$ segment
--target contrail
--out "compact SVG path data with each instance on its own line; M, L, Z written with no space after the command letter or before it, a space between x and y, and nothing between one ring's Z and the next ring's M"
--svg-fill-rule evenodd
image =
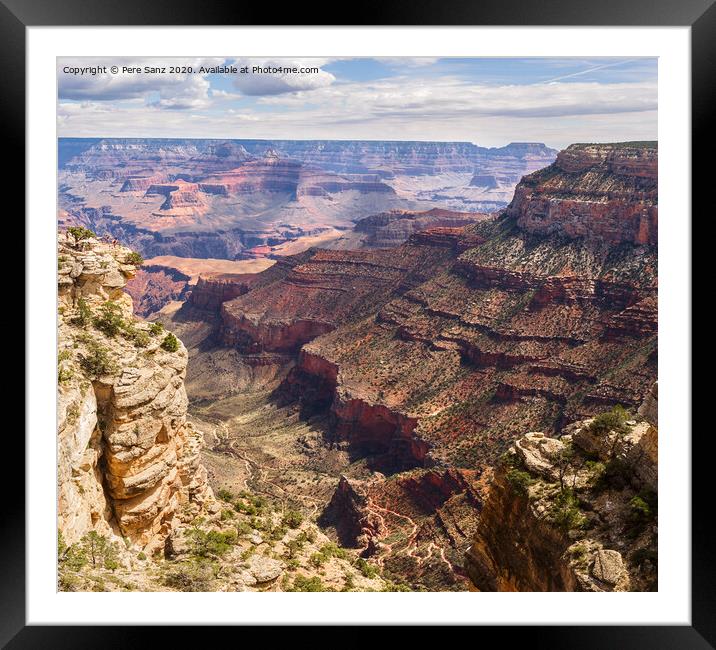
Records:
M597 66L584 70L566 75L561 76L537 83L536 85L550 83L564 79L573 77L589 73L598 70L628 63L637 60L633 58L611 63L605 64Z

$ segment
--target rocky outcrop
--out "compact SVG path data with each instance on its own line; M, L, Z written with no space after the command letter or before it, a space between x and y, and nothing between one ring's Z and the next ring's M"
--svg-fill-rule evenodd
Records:
M183 300L189 291L189 282L191 277L173 268L160 265L145 265L137 269L133 278L128 281L125 289L132 298L134 313L138 316L145 318L158 311L169 302Z
M413 234L424 230L443 227L452 228L458 228L488 218L488 215L479 213L457 212L435 208L427 211L420 212L400 210L395 210L366 217L356 222L354 232L362 234L361 243L362 247L387 248L397 246L407 241Z
M302 345L331 330L347 319L354 320L372 313L376 305L386 302L392 295L403 292L423 278L425 271L449 260L452 252L422 241L416 241L400 251L381 250L369 251L314 250L283 260L257 276L251 291L223 304L221 312L221 337L225 344L247 352L297 352Z
M59 322L58 520L65 543L74 543L90 530L120 536L128 542L151 553L159 549L181 518L195 516L213 500L199 456L202 436L186 420L187 399L184 384L187 360L186 348L167 333L133 318L131 298L122 289L135 272L128 249L89 238L78 242L70 235L60 235L58 264Z
M555 233L571 238L578 238L615 245L625 242L640 245L658 245L657 177L658 173L658 152L656 143L621 143L602 145L572 145L559 154L554 164L523 179L515 192L515 196L507 212L516 217L518 226L526 232L545 235Z
M550 438L541 433L528 433L514 444L501 460L480 517L474 541L466 556L468 573L476 587L484 591L609 591L650 590L656 588L657 507L656 502L657 453L655 428L647 422L626 421L616 415L609 419L588 420L569 427L561 438Z
M215 274L199 277L186 302L195 308L218 313L223 303L245 293L249 290L251 278L250 274L245 275L241 274L234 275L228 274Z

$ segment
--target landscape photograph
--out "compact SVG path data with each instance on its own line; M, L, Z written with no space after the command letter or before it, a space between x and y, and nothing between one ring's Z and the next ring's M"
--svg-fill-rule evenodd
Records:
M549 58L224 58L57 58L57 590L70 592L658 592L658 225L657 59L637 57Z

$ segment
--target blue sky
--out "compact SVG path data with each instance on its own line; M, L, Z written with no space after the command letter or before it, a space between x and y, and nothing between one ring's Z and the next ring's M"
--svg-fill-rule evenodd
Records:
M58 132L59 136L114 137L200 137L288 139L391 139L468 141L487 146L500 146L512 141L541 141L560 148L572 142L657 139L657 60L653 58L358 58L245 59L229 57L197 59L58 59ZM106 66L192 66L192 74L123 74L74 75L64 72L66 67ZM198 68L218 65L317 68L311 73L228 74L203 74Z

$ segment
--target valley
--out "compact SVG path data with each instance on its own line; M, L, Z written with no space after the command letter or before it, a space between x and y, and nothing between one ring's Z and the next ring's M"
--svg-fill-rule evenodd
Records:
M342 549L326 569L301 559L300 570L332 589L352 590L337 577L360 567L358 589L434 591L559 589L601 591L653 588L655 581L656 526L654 519L633 520L629 503L655 490L656 423L652 411L657 377L658 153L657 143L575 144L558 153L535 143L517 143L491 150L466 143L286 141L97 140L68 142L60 174L60 228L81 226L136 250L147 261L126 276L136 315L176 335L187 354L181 389L186 391L186 427L202 437L201 466L218 505L202 495L202 525L221 532L236 518L220 515L232 503L242 515L251 494L278 512L295 511L327 543ZM261 589L281 590L298 585L285 530L264 553L283 567ZM563 506L565 475L573 480L574 520L540 521L538 514ZM517 556L504 542L503 517L525 541L525 556ZM246 519L246 536L267 534L254 519ZM174 540L192 519L186 515L168 534ZM544 548L553 548L549 567L538 562ZM114 256L112 243L101 243L95 250ZM616 516L604 502L621 503ZM571 462L560 466L567 444ZM621 462L618 479L608 472ZM150 541L160 549L161 534Z

